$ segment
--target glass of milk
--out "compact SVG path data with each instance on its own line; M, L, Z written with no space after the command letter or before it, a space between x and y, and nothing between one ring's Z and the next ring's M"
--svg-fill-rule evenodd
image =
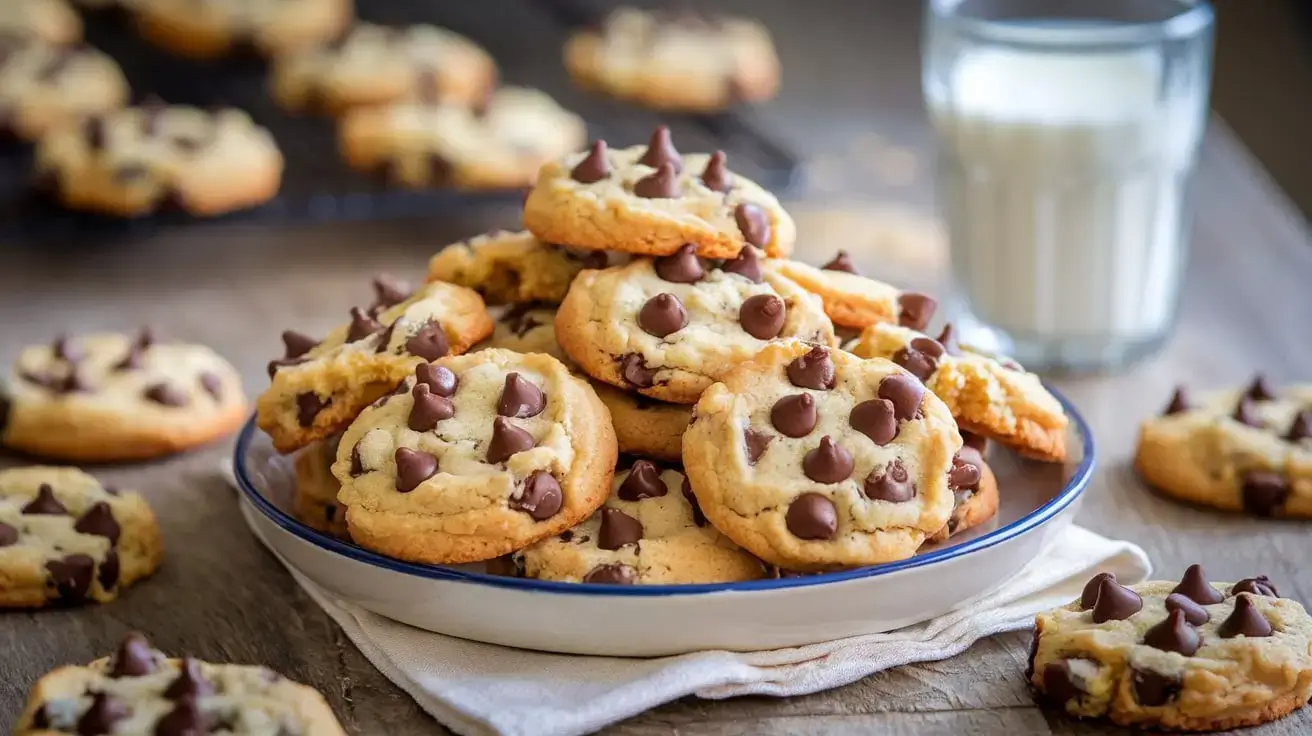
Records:
M1011 354L1029 367L1042 370L1097 370L1124 366L1157 350L1173 327L1186 257L1190 218L1189 182L1206 122L1211 68L1213 12L1205 0L928 0L922 83L939 144L938 198L948 226L954 275L962 300L952 309L965 335L977 346Z

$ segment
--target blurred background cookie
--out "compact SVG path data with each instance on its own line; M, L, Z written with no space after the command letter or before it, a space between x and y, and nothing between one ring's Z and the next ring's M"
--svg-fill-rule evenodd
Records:
M352 0L278 0L274 2L251 2L247 0L208 0L198 3L191 0L133 0L130 5L140 33L150 41L174 53L203 59L223 56L245 48L253 49L265 56L277 56L327 42L337 37L353 18Z
M57 128L76 124L90 117L106 113L125 105L129 97L128 83L117 63L107 55L93 48L61 46L30 39L0 50L0 132L0 137L11 136L30 142Z

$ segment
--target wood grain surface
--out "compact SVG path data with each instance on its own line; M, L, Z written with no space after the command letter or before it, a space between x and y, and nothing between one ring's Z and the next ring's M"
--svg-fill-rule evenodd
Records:
M1178 329L1163 353L1123 375L1056 381L1086 414L1101 446L1101 463L1077 521L1104 534L1135 540L1148 551L1161 576L1176 576L1189 562L1202 561L1216 580L1269 573L1289 596L1312 602L1309 526L1295 522L1265 521L1185 507L1147 493L1127 469L1138 420L1158 410L1179 380L1200 388L1241 383L1259 368L1276 381L1312 380L1308 317L1312 312L1312 239L1302 221L1225 129L1212 125L1197 176L1197 223ZM128 329L147 322L166 335L207 343L237 363L253 396L267 383L263 364L280 350L277 334L284 326L321 334L369 297L368 279L381 270L418 280L427 256L444 243L490 227L515 225L516 211L495 211L439 221L392 222L283 231L234 227L177 230L129 242L0 249L0 361L9 362L24 344L46 341L59 330ZM167 550L162 570L108 606L0 615L0 725L14 722L30 684L51 667L101 657L130 629L146 631L160 648L213 660L261 662L322 690L351 733L402 736L446 733L374 669L254 540L241 521L233 495L214 470L231 445L225 443L155 464L91 468L106 480L143 491L160 517ZM802 258L817 261L839 246L854 249L864 270L917 285L940 283L945 253L928 212L930 136L918 100L915 3L842 3L843 16L791 14L780 2L751 5L776 30L786 68L783 97L760 112L760 120L807 158L811 180L790 204L802 224ZM1107 734L1120 730L1071 720L1035 706L1022 681L1028 635L1013 634L982 641L957 658L883 672L836 691L789 699L681 700L610 728L616 734ZM1312 733L1312 715L1306 709L1283 721L1245 732L1263 735ZM855 51L839 61L818 51L822 44Z

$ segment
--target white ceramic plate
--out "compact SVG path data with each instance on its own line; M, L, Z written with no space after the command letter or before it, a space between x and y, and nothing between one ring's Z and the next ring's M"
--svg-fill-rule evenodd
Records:
M1094 442L1084 421L1063 396L1058 396L1070 417L1072 459L1065 465L1036 463L994 448L988 459L1001 487L1001 501L996 520L902 561L830 574L723 584L633 586L563 583L490 575L476 570L401 562L305 527L290 514L295 477L289 460L274 453L268 438L249 421L238 440L233 467L248 523L283 559L333 595L379 614L427 630L483 642L554 652L618 656L659 656L714 649L749 651L801 645L856 635L888 631L930 619L991 591L1038 556L1071 521L1095 464Z

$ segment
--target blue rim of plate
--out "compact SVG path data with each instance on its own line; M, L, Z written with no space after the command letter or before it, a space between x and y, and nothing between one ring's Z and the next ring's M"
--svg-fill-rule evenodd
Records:
M272 522L305 542L356 561L395 572L431 579L453 581L520 590L572 595L642 597L778 590L841 582L884 575L955 559L1008 541L1054 518L1078 498L1087 487L1096 463L1094 438L1086 422L1064 395L1048 387L1074 425L1082 444L1082 459L1064 489L1046 503L1018 520L966 542L920 554L904 560L831 573L728 583L667 585L615 585L536 580L465 571L434 565L401 561L337 539L307 526L277 507L257 491L246 470L244 457L258 430L253 416L243 427L234 451L233 469L239 488L250 503Z

